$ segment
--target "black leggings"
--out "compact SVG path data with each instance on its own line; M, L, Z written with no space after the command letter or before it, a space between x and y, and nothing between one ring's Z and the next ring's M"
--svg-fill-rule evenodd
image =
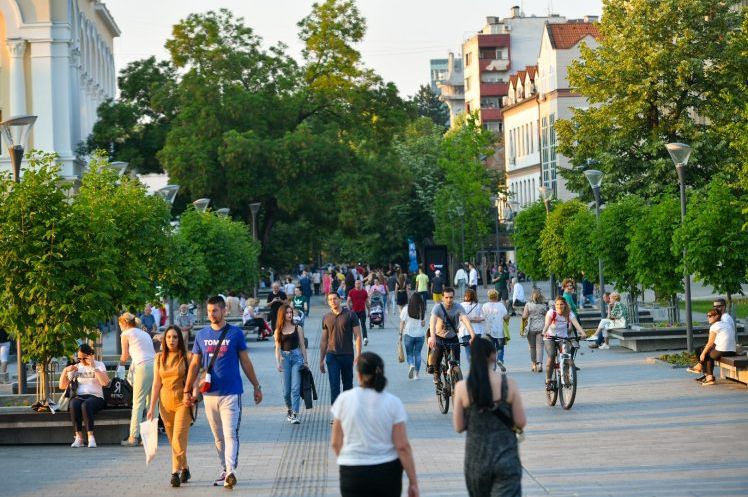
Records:
M71 420L77 433L83 431L83 425L85 422L86 430L90 432L94 431L94 414L106 406L106 404L103 398L92 395L81 395L71 399L69 403L69 409Z
M403 468L398 458L390 462L376 465L356 466L339 466L341 497L400 497L402 490L402 478Z
M359 319L362 334L362 338L368 338L366 324L367 315L366 311L357 311L359 312L355 312L355 313Z
M705 375L709 376L713 376L714 362L722 357L729 356L733 356L737 354L732 351L718 351L716 348L712 347L703 362L701 362L702 367L702 371ZM703 346L695 350L697 357L699 357L703 351Z

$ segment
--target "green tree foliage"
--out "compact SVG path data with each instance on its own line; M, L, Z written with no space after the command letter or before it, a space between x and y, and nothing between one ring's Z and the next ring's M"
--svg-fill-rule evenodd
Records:
M450 119L450 114L448 106L443 102L439 98L429 85L421 85L416 93L412 98L412 102L416 107L419 116L430 118L435 124L444 130L449 127Z
M516 249L517 267L533 280L541 280L547 278L549 273L541 258L542 246L540 235L544 228L547 215L543 201L538 201L523 209L515 216L513 239Z
M494 152L492 148L493 135L481 127L476 115L470 115L461 125L449 131L441 142L438 164L444 175L444 182L437 191L433 207L435 222L435 237L437 242L448 245L453 254L461 253L462 224L464 223L464 250L466 258L472 258L491 229L491 217L486 214L490 211L490 194L496 189L497 179L492 178L483 164L483 160Z
M635 298L638 294L638 283L636 271L633 265L629 264L629 254L626 248L629 244L634 233L636 225L641 222L643 201L640 197L631 195L620 198L617 202L607 204L600 214L600 223L597 227L591 241L590 250L601 256L604 266L604 274L606 282L612 284L617 288L627 292Z
M604 0L600 44L597 48L582 47L580 59L569 68L570 86L588 99L589 107L576 109L571 120L556 122L560 152L570 158L575 165L581 166L590 158L597 160L596 168L606 172L603 187L608 198L615 199L628 193L651 197L663 192L676 192L677 184L675 170L664 147L665 143L676 141L689 143L694 150L689 167L688 183L697 187L706 183L713 173L722 166L731 152L717 130L700 117L710 118L713 113L710 103L723 94L736 93L736 82L742 79L733 74L731 79L719 77L719 68L728 62L727 34L736 27L741 11L727 7L736 1L692 0ZM579 169L561 170L571 189L589 197L587 182Z
M567 265L571 268L573 268L573 272L564 274L572 275L578 278L583 271L589 279L593 281L597 280L599 275L598 254L592 249L595 234L596 224L596 219L594 213L586 208L581 209L568 220L568 224L563 231L563 243L568 249Z
M741 206L746 204L745 193L728 183L724 177L716 176L700 194L690 196L685 223L676 230L672 252L674 257L680 258L683 250L686 250L686 263L687 271L706 284L712 286L716 292L730 295L742 293L742 285L748 283L746 275L748 267L748 233L742 230Z
M163 147L175 110L175 104L172 97L176 80L176 75L173 65L167 61L156 62L155 56L127 64L118 77L119 97L116 101L108 100L101 104L97 110L98 120L85 143L83 152L91 153L99 149L108 151L113 160L129 162L129 169L142 173L164 172L156 154Z
M554 205L540 234L540 241L541 247L540 260L545 267L559 278L574 277L583 269L573 257L572 251L573 247L567 242L573 237L579 235L574 230L580 227L572 223L573 219L582 211L587 210L586 206L576 199L566 202L559 202Z
M635 272L637 281L645 287L653 289L658 299L670 298L683 290L682 281L683 275L680 263L682 256L674 255L672 251L674 234L680 223L680 204L677 197L670 195L662 195L657 202L650 205L641 207L638 222L634 223L632 235L626 249L628 253L628 263Z
M194 298L201 299L230 290L247 290L258 280L258 270L257 261L259 253L259 246L252 238L245 224L217 214L211 211L201 213L189 208L181 217L179 231L176 236L182 248L190 254L199 271L196 278L180 289Z

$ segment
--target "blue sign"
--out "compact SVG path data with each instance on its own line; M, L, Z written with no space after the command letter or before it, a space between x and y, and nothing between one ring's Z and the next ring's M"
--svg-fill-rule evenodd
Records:
M409 271L412 273L417 272L418 268L417 256L415 243L412 239L408 239L409 255Z

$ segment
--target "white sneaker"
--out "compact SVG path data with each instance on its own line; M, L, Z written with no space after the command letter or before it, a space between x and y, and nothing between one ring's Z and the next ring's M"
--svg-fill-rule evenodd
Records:
M409 367L408 378L412 380L413 379L416 372L415 373L415 369L414 365Z
M88 441L88 448L96 448L97 446L95 438L93 436L89 436Z
M293 413L291 417L291 424L300 424L300 421L297 413Z
M603 343L603 344L599 346L600 351L601 350L605 350L610 349L610 348L609 344Z
M368 338L364 338L363 341L363 345L366 346L368 345Z
M419 380L419 377L418 372L415 372L413 379L414 380Z
M84 443L82 438L75 437L74 441L71 445L72 448L79 448L84 447Z

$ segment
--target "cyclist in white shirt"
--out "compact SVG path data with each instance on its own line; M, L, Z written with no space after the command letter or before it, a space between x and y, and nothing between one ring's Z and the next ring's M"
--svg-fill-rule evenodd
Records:
M551 378L554 368L556 356L558 352L558 344L553 337L566 338L574 337L570 333L572 325L577 330L579 339L585 339L586 335L575 314L570 311L568 304L562 296L558 296L555 301L555 308L548 311L545 318L545 324L543 329L544 343L547 358L546 361L546 388L551 389Z

